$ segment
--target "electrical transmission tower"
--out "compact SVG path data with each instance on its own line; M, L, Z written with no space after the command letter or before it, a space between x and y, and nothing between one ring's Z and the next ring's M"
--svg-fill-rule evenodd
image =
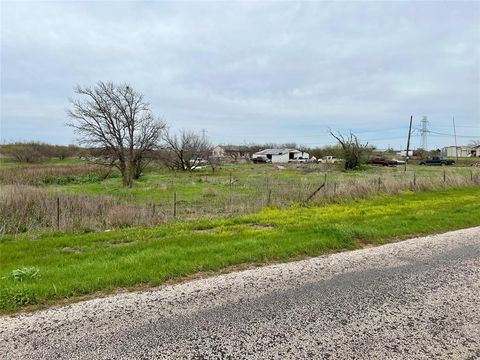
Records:
M421 122L422 126L420 130L421 138L421 148L425 150L427 150L427 135L429 131L427 128L428 121L427 116L423 116Z

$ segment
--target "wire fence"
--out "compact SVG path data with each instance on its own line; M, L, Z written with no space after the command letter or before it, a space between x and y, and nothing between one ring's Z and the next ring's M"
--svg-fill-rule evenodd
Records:
M171 221L177 219L186 220L233 216L252 213L268 206L282 208L293 205L316 206L369 197L380 194L395 194L406 190L415 192L480 185L480 170L474 169L467 172L441 171L426 175L412 171L383 174L370 173L351 177L341 177L327 172L304 178L284 179L280 177L270 176L246 180L240 176L231 173L226 177L211 177L201 180L209 184L200 191L194 192L175 188L175 178L171 179L171 189L175 190L161 201L137 203L133 197L129 199L100 196L92 196L49 192L37 187L26 185L3 185L0 194L0 233L4 234L25 232L35 230L54 230L71 231L104 230L135 226L150 226ZM163 192L169 188L158 183L154 191Z

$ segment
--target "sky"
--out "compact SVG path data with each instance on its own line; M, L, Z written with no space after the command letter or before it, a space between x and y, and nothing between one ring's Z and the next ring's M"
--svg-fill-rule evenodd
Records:
M168 123L172 131L191 129L199 132L204 129L212 144L279 143L293 142L307 146L321 146L335 143L327 131L354 132L361 140L382 148L405 149L409 118L413 115L413 147L421 146L419 127L423 115L428 119L427 147L431 149L454 144L452 120L455 116L459 146L480 139L480 2L390 1L287 2L257 1L225 2L169 1L1 1L1 107L0 140L4 142L31 140L60 144L76 143L76 138L71 128L65 126L69 102L75 85L92 86L98 81L126 82L145 95L155 114Z

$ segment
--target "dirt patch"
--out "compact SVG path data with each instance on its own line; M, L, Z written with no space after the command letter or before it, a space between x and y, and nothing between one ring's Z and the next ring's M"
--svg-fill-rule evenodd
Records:
M377 245L370 243L366 243L363 239L357 238L353 240L363 249L367 249L372 248L377 246Z
M116 247L129 245L130 244L134 242L133 240L119 240L110 243L106 243L110 246Z
M61 249L62 252L69 253L73 253L77 254L82 252L83 250L81 248L75 247L65 247Z
M168 185L166 184L161 183L157 183L156 185L155 183L155 188L160 189L158 190L162 190L164 191L168 189Z
M96 245L98 247L120 247L129 245L135 242L132 240L116 240L112 242L105 241L97 242Z
M269 224L252 224L249 226L253 229L260 230L270 230L274 228L274 226Z
M197 233L201 234L208 233L212 233L214 229L212 228L207 228L205 229L195 229L194 232Z

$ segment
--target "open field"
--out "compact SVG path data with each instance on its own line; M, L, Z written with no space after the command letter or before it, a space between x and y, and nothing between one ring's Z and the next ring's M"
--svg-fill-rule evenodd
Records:
M168 222L175 218L188 220L232 216L253 213L265 207L287 208L293 205L322 205L369 197L379 194L395 194L407 190L419 192L476 185L480 184L480 169L472 167L426 167L411 165L405 173L403 166L392 168L368 167L361 171L343 172L339 167L316 164L291 164L284 166L269 164L225 164L213 172L209 167L191 172L174 172L152 166L130 189L123 189L121 179L115 171L111 172L102 167L78 163L68 158L63 166L60 162L3 169L0 173L0 182L2 189L0 196L0 215L3 220L0 226L0 233L14 233L43 230L92 231L144 225L149 226ZM324 182L323 187L315 193Z
M479 186L418 193L405 191L395 196L380 196L321 207L315 206L284 209L267 208L253 214L226 218L190 221L178 221L150 228L140 227L105 232L75 233L29 233L17 235L3 235L0 239L0 312L9 313L30 307L45 306L97 292L110 292L119 288L157 285L169 280L181 278L200 272L212 272L243 264L259 264L318 255L332 252L359 248L368 244L379 244L400 238L480 225Z

